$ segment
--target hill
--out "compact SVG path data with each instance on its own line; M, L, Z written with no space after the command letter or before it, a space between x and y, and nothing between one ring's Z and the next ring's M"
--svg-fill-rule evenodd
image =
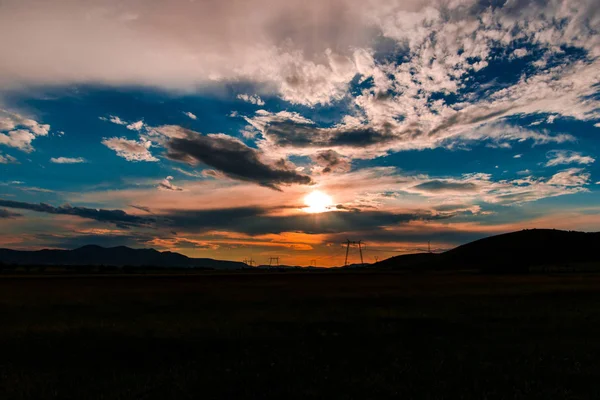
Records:
M490 271L515 272L523 272L528 271L530 267L536 266L559 265L600 262L600 233L591 233L545 229L531 229L484 238L458 247L440 254L432 254L426 253L398 256L378 262L375 267L398 269L451 269L474 268Z
M123 246L109 248L93 245L88 245L72 250L52 250L48 249L36 251L21 251L6 249L0 249L0 263L15 265L54 265L77 266L89 265L122 266L169 267L231 269L240 269L246 266L242 262L216 260L208 258L190 258L181 254L168 251L162 252L152 249L134 249Z

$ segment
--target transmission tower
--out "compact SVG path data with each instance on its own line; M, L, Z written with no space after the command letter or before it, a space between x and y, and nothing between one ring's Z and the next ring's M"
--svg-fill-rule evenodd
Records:
M249 259L244 259L244 263L251 267L254 267L255 265L255 261L251 258Z
M428 241L428 253L431 253L431 241Z
M279 265L279 257L269 257L269 267L275 266L276 267L280 266Z
M317 265L317 261L318 260L314 259L310 261L310 266L312 267L316 267Z
M362 250L362 244L363 246L362 240L356 241L351 241L347 238L346 245L346 253L344 266L348 266L348 260L349 250L351 246L357 245L359 250L361 262L361 265L364 264Z

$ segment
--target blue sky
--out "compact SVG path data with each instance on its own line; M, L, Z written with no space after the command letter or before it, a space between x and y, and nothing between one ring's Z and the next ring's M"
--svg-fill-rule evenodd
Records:
M218 8L213 2L81 2L60 0L48 3L7 1L0 6L0 82L0 246L16 248L70 248L92 243L175 250L191 256L237 259L281 256L285 263L339 265L341 244L347 237L364 240L377 258L422 250L430 240L437 251L492 234L533 227L597 230L600 222L598 155L600 151L600 10L593 0L535 2L431 1L374 0L358 4L349 0L321 2L252 0L246 3L223 1Z

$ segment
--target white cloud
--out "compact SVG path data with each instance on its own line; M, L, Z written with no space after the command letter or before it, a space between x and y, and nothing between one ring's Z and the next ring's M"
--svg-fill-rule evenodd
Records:
M255 105L264 106L265 102L257 95L251 96L253 95L243 94L238 94L237 98Z
M126 128L130 130L139 131L144 127L144 123L141 119L140 121L135 122L127 125Z
M600 123L596 123L598 124L594 124L594 126L600 128Z
M110 115L107 117L99 117L99 119L113 123L119 125L127 125L127 122L124 121L119 118L121 117Z
M83 163L87 162L84 158L80 157L73 158L65 157L60 157L56 158L52 158L49 160L53 163L62 164L74 164Z
M155 162L159 160L152 155L149 149L152 145L150 141L142 139L141 141L130 140L123 138L112 137L114 138L105 138L102 142L102 144L115 151L119 157L124 158L129 161L140 161Z
M22 151L29 153L33 151L32 142L36 136L28 130L18 129L9 132L5 134L0 132L0 144L16 148Z
M193 120L197 120L197 116L194 114L190 112L184 112L182 113L188 117Z
M159 190L176 191L183 191L183 189L182 188L177 186L172 183L173 178L172 176L168 176L160 182L157 186Z
M18 164L18 160L14 157L10 155L4 155L0 154L0 164Z
M522 156L522 154L517 154L512 157L516 159L523 157Z
M0 109L0 144L16 148L28 153L34 151L32 143L35 138L41 136L47 136L50 130L50 125L46 124L41 124L34 120L23 116L19 114Z
M548 182L548 184L553 185L569 187L576 186L581 186L585 185L589 183L590 175L591 174L583 172L582 173L583 169L576 168L572 168L560 172L555 174Z
M189 177L201 178L205 176L202 175L202 173L193 171L188 171L178 167L173 167L172 169L180 173Z
M528 53L527 49L523 48L518 48L520 49L515 49L513 52L513 56L516 58L521 58L527 55Z
M546 156L549 160L546 164L547 167L559 165L574 164L581 164L585 165L595 163L595 158L588 156L584 156L580 153L572 151L564 150L555 150L548 152Z

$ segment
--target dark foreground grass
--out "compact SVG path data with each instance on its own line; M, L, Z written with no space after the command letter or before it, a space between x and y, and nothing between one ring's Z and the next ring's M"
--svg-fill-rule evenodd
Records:
M600 399L600 275L485 276L472 274L429 274L413 275L379 272L299 273L209 273L191 276L145 276L0 278L0 399L277 399L379 399L383 398L422 399L464 398L469 399Z

